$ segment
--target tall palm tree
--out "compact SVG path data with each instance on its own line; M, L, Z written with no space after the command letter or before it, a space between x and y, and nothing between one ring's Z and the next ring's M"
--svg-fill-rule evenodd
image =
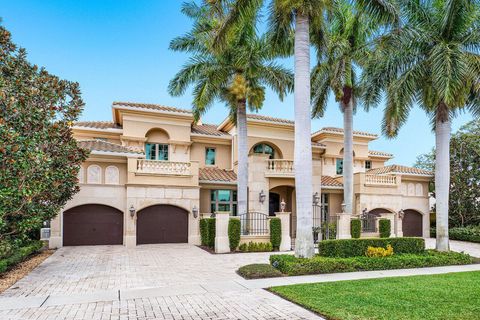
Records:
M322 117L325 111L330 92L333 91L336 100L339 104L344 120L343 177L345 212L352 214L353 210L353 116L361 90L358 85L358 73L370 54L369 41L378 27L373 18L362 11L349 0L335 0L333 6L328 23L324 31L324 35L319 43L314 43L318 53L317 63L312 73L312 102L313 108L312 113L313 117Z
M311 32L321 28L324 14L324 9L330 0L271 0L269 4L269 37L276 50L286 56L294 55L294 75L295 139L294 162L295 171L296 191L297 229L296 235L295 254L299 257L311 257L314 253L312 226L312 164L311 131L310 90L310 34L319 36L320 32ZM259 11L266 2L263 0L234 0L229 13L216 37L217 46L223 45L227 36L237 25L243 21L256 18ZM216 3L226 0L211 0Z
M237 184L238 212L242 214L247 212L248 173L247 108L251 110L258 110L264 102L266 86L270 88L282 99L286 93L293 89L293 73L276 63L274 52L266 37L257 35L255 25L251 23L244 23L238 26L230 33L225 45L220 50L214 46L215 35L225 16L224 11L226 3L207 2L201 6L191 3L185 4L182 11L194 20L194 26L191 32L172 41L170 46L172 50L192 52L192 56L170 82L169 87L169 94L176 96L182 95L190 85L193 85L193 112L197 119L209 109L215 101L221 101L228 107L231 118L237 123L238 151L238 173Z
M377 54L373 56L363 75L365 85L364 98L366 105L378 105L385 91L386 101L383 124L383 132L390 137L396 136L400 128L406 121L412 107L417 104L431 117L436 139L436 166L435 171L436 207L437 250L449 251L448 226L448 210L450 178L449 151L451 120L459 111L468 110L476 117L480 116L480 9L478 1L468 0L437 0L435 1L407 1L401 5L402 23L379 41Z

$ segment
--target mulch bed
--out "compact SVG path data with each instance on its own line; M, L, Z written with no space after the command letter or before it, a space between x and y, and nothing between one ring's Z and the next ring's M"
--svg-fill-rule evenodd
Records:
M53 254L55 250L44 250L32 255L25 260L4 273L0 274L0 293L1 293L13 285L29 273L51 255Z

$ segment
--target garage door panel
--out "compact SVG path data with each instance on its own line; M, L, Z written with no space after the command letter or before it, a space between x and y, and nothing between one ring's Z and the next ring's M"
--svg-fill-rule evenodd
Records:
M123 244L123 216L122 212L111 207L100 205L83 205L65 211L63 215L63 246L93 245L119 245Z
M137 244L171 243L188 243L188 212L178 207L167 205L156 205L143 209L137 213Z
M403 235L405 236L412 237L422 237L423 235L423 219L422 215L418 212L414 210L405 210L404 212L404 216L402 222Z

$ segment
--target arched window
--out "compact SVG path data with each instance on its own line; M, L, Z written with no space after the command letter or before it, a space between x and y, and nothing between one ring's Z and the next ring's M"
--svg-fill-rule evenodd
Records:
M115 166L108 166L105 170L105 184L115 184L115 185L119 184L119 169Z
M273 147L267 144L263 143L259 143L253 147L253 153L260 154L265 154L269 155L269 159L273 159L275 156L275 151Z
M87 183L92 184L101 184L102 178L102 170L100 166L96 165L90 165L87 170Z

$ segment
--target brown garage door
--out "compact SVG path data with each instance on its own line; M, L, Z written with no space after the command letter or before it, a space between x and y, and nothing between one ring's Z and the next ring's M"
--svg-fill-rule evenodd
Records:
M405 210L404 212L405 214L402 222L403 234L405 236L421 237L423 236L422 219L422 215L418 212L414 210Z
M137 214L137 244L170 243L184 243L188 242L188 212L181 208L169 205L154 205L141 210Z
M122 212L114 208L107 206L95 204L89 204L76 207L65 211L63 215L63 242L64 246L93 245L121 245L123 242L123 216Z

